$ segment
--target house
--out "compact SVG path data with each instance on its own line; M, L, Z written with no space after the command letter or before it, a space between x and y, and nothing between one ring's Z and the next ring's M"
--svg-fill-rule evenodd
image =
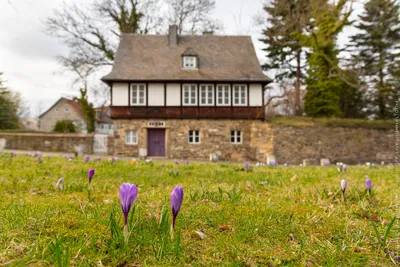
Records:
M78 102L64 97L62 97L47 110L39 116L39 130L46 132L52 132L57 121L66 120L72 121L74 123L76 131L80 133L87 133L87 129L86 124L83 113Z
M268 148L264 146L263 132L266 127L264 122L263 93L265 87L271 80L263 74L252 43L250 36L218 36L207 33L200 36L178 36L177 28L174 24L169 29L168 35L146 35L122 34L112 71L101 79L110 86L111 94L110 116L114 122L114 151L121 155L137 156L146 154L150 157L161 157L183 159L188 158L208 160L211 155L217 155L219 159L230 160L263 159Z
M110 107L108 106L104 106L96 108L95 109L96 117L95 128L95 132L101 134L113 135L114 134L113 127L113 122L111 118L110 117Z
M20 121L21 128L26 131L39 131L39 119L37 118L21 118Z

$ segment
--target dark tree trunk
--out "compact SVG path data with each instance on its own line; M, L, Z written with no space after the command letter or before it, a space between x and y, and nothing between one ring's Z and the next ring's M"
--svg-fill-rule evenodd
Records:
M302 113L300 102L300 95L301 77L301 55L301 51L298 51L296 55L296 65L297 63L296 70L296 78L295 97L295 115L297 116L301 116L303 112Z

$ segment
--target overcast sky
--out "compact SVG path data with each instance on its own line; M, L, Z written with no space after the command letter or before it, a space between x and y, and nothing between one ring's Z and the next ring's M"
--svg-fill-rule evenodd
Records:
M55 56L62 54L67 54L69 50L58 40L48 36L43 32L43 20L52 14L53 10L61 5L63 0L0 0L0 72L4 73L3 78L7 81L6 85L13 90L20 92L29 105L31 116L36 116L48 108L61 96L77 95L77 88L72 85L73 77L70 73L63 72ZM261 50L263 46L258 40L260 37L259 28L254 27L253 17L262 10L264 0L216 0L216 9L213 16L222 22L224 29L222 34L237 35L251 35L260 61L265 57ZM347 35L352 30L347 30L340 38L340 42L344 43ZM93 0L79 0L79 3L85 4ZM73 0L64 0L67 3Z

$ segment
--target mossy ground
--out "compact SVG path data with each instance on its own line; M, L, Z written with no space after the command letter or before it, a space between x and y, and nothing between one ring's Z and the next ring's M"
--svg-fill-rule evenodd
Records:
M51 266L55 265L90 266L388 266L393 263L393 257L399 254L399 224L397 219L389 234L385 247L380 247L368 214L376 221L377 229L382 237L399 207L397 195L399 186L394 176L394 166L382 166L371 168L364 166L350 166L345 174L339 174L335 166L321 167L278 166L274 167L258 167L251 171L243 171L243 164L211 163L176 163L166 161L130 164L127 160L119 160L114 163L106 161L84 163L83 158L74 158L72 162L62 157L44 158L42 164L35 158L22 155L12 158L7 153L0 161L0 265L19 266ZM138 198L130 215L130 236L126 243L122 235L123 222L118 193L122 182L135 183L139 189ZM170 233L171 212L169 206L169 197L175 185L182 185L185 195L181 211L178 217L174 237ZM342 199L339 186L341 179L346 179L349 185L345 203ZM365 174L370 177L374 186L372 195L365 194ZM87 171L94 167L96 171L88 196ZM56 190L55 186L60 176L65 178L63 191ZM179 175L171 175L170 170L179 171ZM392 252L392 258L384 250Z

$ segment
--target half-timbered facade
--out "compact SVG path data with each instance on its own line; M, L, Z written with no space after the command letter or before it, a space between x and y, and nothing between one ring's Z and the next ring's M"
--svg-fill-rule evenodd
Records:
M262 73L250 36L218 36L207 34L200 36L178 36L176 26L171 26L168 35L145 35L123 34L112 71L101 80L110 85L111 95L111 117L114 121L115 141L115 150L118 154L137 156L141 153L152 157L187 158L207 159L211 153L223 159L236 159L252 158L247 154L251 153L251 125L264 119L264 88L271 80Z

